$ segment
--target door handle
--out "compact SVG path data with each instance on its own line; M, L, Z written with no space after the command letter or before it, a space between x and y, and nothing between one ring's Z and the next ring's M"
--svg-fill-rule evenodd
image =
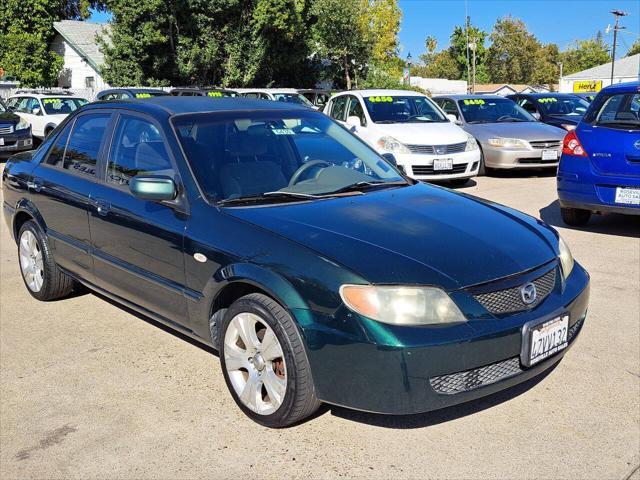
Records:
M102 200L98 200L95 202L97 213L102 216L106 216L109 213L110 209L110 204L107 202Z

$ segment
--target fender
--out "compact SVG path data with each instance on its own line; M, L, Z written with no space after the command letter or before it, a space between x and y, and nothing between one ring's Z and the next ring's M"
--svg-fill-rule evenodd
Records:
M21 198L17 203L13 214L12 223L12 233L15 238L17 233L16 224L16 220L18 219L20 212L26 213L34 219L45 232L47 231L47 227L45 222L38 209L29 199L25 198Z

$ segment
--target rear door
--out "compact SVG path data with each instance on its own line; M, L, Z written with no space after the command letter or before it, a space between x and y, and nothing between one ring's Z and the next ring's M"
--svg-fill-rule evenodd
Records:
M599 98L580 125L577 133L595 168L600 174L624 176L640 177L640 93L615 93L603 98Z
M133 112L118 113L110 146L105 149L105 164L93 191L89 218L92 241L94 246L95 282L100 287L163 317L181 324L186 322L185 278L183 254L183 238L187 215L179 209L165 203L143 200L133 196L129 189L130 180L138 174L165 175L172 177L179 184L179 178L160 126L152 119Z

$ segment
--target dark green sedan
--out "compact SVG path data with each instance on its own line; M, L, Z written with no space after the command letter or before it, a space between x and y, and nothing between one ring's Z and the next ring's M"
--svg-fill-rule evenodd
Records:
M324 114L292 104L256 100L160 97L89 104L70 115L36 151L12 156L2 174L5 218L15 238L24 284L33 297L47 302L68 295L81 284L219 350L224 378L235 401L250 418L268 427L288 426L312 414L322 402L386 414L420 413L469 401L518 384L554 366L574 343L586 319L590 279L554 229L539 220L491 202L411 180L396 169L392 157L384 158Z

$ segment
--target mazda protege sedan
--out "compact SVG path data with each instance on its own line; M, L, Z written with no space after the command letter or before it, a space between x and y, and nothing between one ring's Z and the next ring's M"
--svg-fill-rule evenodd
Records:
M36 151L11 157L3 173L4 215L16 239L20 267L26 288L34 298L45 301L64 297L79 283L217 349L228 389L242 411L258 423L279 428L308 417L322 402L392 415L423 412L475 399L527 380L554 366L576 339L585 320L589 294L589 278L555 230L538 220L494 203L409 179L361 140L322 113L294 104L256 100L163 97L90 104L70 115Z

